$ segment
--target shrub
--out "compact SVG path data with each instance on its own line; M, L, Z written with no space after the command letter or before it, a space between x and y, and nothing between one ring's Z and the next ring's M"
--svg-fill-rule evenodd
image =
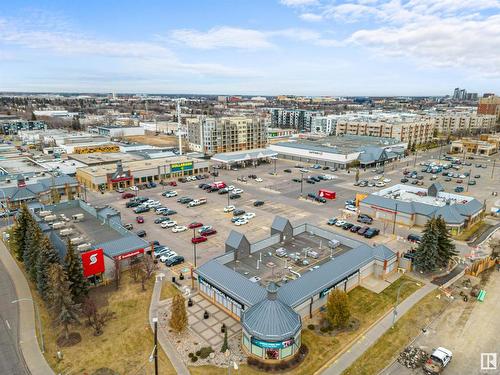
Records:
M197 353L197 357L198 356L203 359L207 358L214 350L210 346L208 347L204 347L200 349Z
M188 355L189 358L192 358L194 355L191 351Z
M192 358L191 356L191 361L194 362L195 362L199 359L198 358L197 356L193 356Z
M323 334L324 333L328 332L328 327L321 327L320 330Z
M200 356L201 352L200 350L199 350L195 352L196 356Z
M315 325L314 324L310 324L306 327L310 330L315 330Z

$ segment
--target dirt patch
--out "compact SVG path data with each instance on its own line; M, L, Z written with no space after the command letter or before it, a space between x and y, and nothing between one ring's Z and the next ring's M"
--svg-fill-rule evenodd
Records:
M142 136L132 136L124 137L127 141L148 144L153 146L166 147L178 147L178 138L175 136L165 135L163 134L155 135L155 133L149 133ZM183 149L185 146L183 144Z
M57 345L60 347L70 347L75 345L81 342L82 338L79 332L70 332L67 338L64 334L57 338Z

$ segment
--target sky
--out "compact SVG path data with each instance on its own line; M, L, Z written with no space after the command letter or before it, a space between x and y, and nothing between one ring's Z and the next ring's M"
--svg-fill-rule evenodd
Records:
M0 91L135 93L181 93L204 94L373 96L394 95L410 96L451 94L455 87L465 88L468 92L500 92L500 0L187 0L139 1L135 0L25 1L0 1Z

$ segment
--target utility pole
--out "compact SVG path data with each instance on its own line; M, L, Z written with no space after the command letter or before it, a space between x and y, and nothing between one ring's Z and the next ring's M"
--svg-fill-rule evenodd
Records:
M398 210L398 202L396 202L395 205L395 211L394 216L393 227L392 234L395 235L395 231L396 221Z
M154 353L155 371L155 375L159 375L158 360L158 318L153 318L154 326Z
M194 264L194 268L198 267L197 266L197 257L196 248L196 244L197 243L193 242L193 248ZM196 228L193 228L193 239L196 238Z
M301 191L300 195L302 198L303 192L303 172L301 172Z
M470 169L467 183L466 191L468 192L469 190L469 186L472 170L473 169Z

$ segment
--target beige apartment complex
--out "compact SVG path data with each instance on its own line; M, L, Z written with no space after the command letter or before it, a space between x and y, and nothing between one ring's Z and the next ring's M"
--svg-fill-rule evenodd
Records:
M264 120L256 117L221 117L219 118L209 117L186 119L188 130L188 140L190 149L194 151L202 152L207 155L212 155L218 153L248 150L267 147L267 127Z
M445 134L454 133L476 133L482 131L490 131L494 130L496 123L496 117L490 114L486 115L466 113L448 113L435 117L435 127L439 133Z
M381 121L338 121L336 125L336 135L355 135L381 137L393 138L399 141L415 145L426 143L431 141L433 137L434 123L429 119L420 119L407 122L399 121L394 123Z

